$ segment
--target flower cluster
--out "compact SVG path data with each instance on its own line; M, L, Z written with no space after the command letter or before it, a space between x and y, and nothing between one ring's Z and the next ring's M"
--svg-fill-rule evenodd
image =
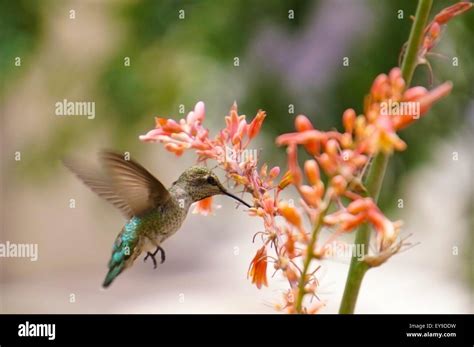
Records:
M245 191L251 192L258 200L262 192L271 187L271 179L279 175L279 167L272 168L267 175L267 166L262 167L260 175L257 171L257 153L248 149L251 140L257 136L260 131L263 122L266 116L265 112L259 111L253 120L248 124L244 115L238 115L237 106L235 102L230 111L229 115L225 117L226 127L214 138L209 138L209 132L203 125L205 118L205 106L203 102L198 102L193 111L189 112L185 119L176 120L157 117L155 119L156 128L139 137L142 142L159 142L164 143L165 148L178 156L182 155L185 150L194 150L198 156L198 161L215 160L231 179L238 185L243 185ZM195 211L206 215L212 210L212 197L198 203Z
M194 150L198 156L198 161L215 160L224 171L229 179L253 196L253 207L247 212L252 216L263 218L263 230L255 235L261 235L264 244L258 251L251 263L248 274L258 288L268 284L267 275L267 265L268 259L274 259L276 268L289 272L294 271L288 264L289 260L297 255L297 250L288 243L291 238L290 227L282 227L277 224L276 217L283 213L289 221L292 217L284 211L292 211L291 207L286 210L283 205L278 205L279 193L294 180L288 172L277 183L276 179L280 174L280 167L274 167L270 168L265 164L257 166L257 156L254 150L249 149L249 144L258 134L266 115L264 111L259 111L252 121L248 123L244 115L239 115L236 103L232 106L229 113L225 118L226 126L213 138L209 137L209 132L203 125L205 117L205 107L203 102L198 102L193 110L185 118L178 121L162 118L156 118L156 127L145 135L140 136L140 140L147 142L162 142L167 150L179 156L186 150ZM202 201L197 204L197 211L206 214L211 210L211 198ZM283 252L284 256L271 257L267 256L267 248L270 244L275 246L277 253ZM288 241L284 250L279 245L286 234ZM293 220L293 223L301 225L301 221Z
M348 109L343 113L342 120L344 132L340 133L335 131L323 132L315 129L307 117L300 114L295 120L296 132L282 135L276 139L277 145L287 146L288 168L293 178L292 182L301 197L301 208L285 206L281 213L289 224L295 227L289 240L299 240L298 249L302 249L305 257L303 264L310 264L311 259L320 259L325 257L327 250L341 233L352 232L364 223L370 223L377 235L377 246L375 252L367 255L364 260L371 266L378 266L399 250L401 246L399 234L401 222L389 220L377 206L374 200L368 196L366 189L362 183L365 170L374 156L381 152L388 154L406 149L406 144L397 136L397 131L407 126L426 113L434 103L450 92L451 84L445 83L429 91L422 87L406 88L399 68L393 68L388 75L382 74L376 77L365 100L364 113L359 115L352 109ZM308 308L304 308L303 297L308 294L315 295L312 284L316 283L308 265L294 272L300 275L296 285L285 300L289 312L307 312ZM419 104L419 114L415 115L397 112L393 115L388 112L382 112L382 105L390 103L399 105L403 102L413 102ZM301 145L312 158L305 161L302 170L297 157L297 147ZM333 231L332 236L320 245L318 241L318 233L322 227ZM300 225L300 210L305 213L313 230L307 230ZM326 185L322 179L319 171L322 170L327 178Z
M316 313L323 305L322 301L306 299L316 297L319 283L315 275L320 267L315 262L328 256L328 250L341 234L352 232L362 225L369 225L374 232L376 245L373 251L367 252L361 260L371 267L380 265L400 250L403 244L400 235L401 221L392 221L384 215L364 185L364 176L374 157L380 154L386 155L406 149L407 145L396 133L427 113L433 104L451 92L452 86L448 81L431 90L418 86L407 88L400 69L396 67L387 74L381 74L376 77L365 100L363 111L359 116L354 109L348 109L342 114L343 131L318 131L306 116L300 115L295 118L295 132L280 135L276 140L277 145L286 147L288 170L282 175L279 167L270 168L265 164L258 164L256 153L251 151L249 145L259 133L266 115L264 111L259 111L250 123L238 111L235 102L225 120L225 127L213 138L203 125L205 118L205 104L199 101L186 118L177 121L165 118L156 118L156 128L139 138L146 142L162 142L167 150L179 156L186 150L194 150L199 161L214 160L225 172L227 177L253 197L252 206L247 213L262 219L264 228L254 235L261 238L262 244L249 266L248 275L258 288L268 285L267 271L269 262L273 264L273 269L287 279L289 288L283 295L283 303L277 307L290 313ZM471 8L473 4L462 2L441 11L423 32L424 39L418 54L418 64L423 63L426 55L436 44L442 26L453 17ZM280 192L292 185L300 196L298 202L282 200ZM197 211L206 214L211 211L212 199L206 199L198 203ZM298 158L298 150L302 146L310 157L301 166ZM319 237L322 229L331 230L330 238L322 242Z
M290 289L284 294L284 305L279 306L289 312L316 312L322 304L319 300L306 307L301 300L306 295L316 296L318 282L315 276L317 269L310 269L311 260L325 257L326 249L338 234L352 232L363 223L370 223L377 234L378 254L372 254L366 259L374 266L384 262L400 248L399 238L400 222L393 222L386 218L373 200L367 196L362 181L364 172L373 156L379 152L388 152L405 149L406 145L395 132L413 122L415 118L404 114L393 116L381 114L380 105L390 99L396 101L414 101L422 104L420 114L424 114L432 104L450 91L450 84L444 84L430 91L420 87L406 89L399 68L394 68L388 75L382 74L376 78L366 99L365 113L357 116L353 109L346 110L343 115L344 132L316 130L306 116L300 115L295 118L296 132L281 135L275 140L278 145L287 147L288 171L280 177L280 167L269 168L266 164L258 166L256 155L246 155L250 142L258 135L267 114L260 110L249 124L245 116L238 114L237 105L233 105L225 118L226 126L212 139L203 124L205 117L205 105L199 101L186 118L178 121L156 117L156 128L139 138L144 142L162 142L167 150L179 156L186 150L195 150L199 161L215 160L233 182L253 197L253 206L247 211L250 215L262 218L264 228L255 234L261 237L263 244L251 262L248 273L253 283L259 288L268 285L267 264L272 261L275 272L279 270L288 281ZM298 205L280 198L280 191L293 184L301 198ZM334 230L333 238L319 246L317 235L322 227ZM302 169L297 158L298 146L303 146L312 158L305 161ZM197 211L206 214L211 210L211 199L206 199L197 204ZM320 171L324 172L327 182L323 181ZM273 249L274 254L270 255L269 247ZM311 225L312 230L307 229L306 224ZM309 223L305 223L305 216Z

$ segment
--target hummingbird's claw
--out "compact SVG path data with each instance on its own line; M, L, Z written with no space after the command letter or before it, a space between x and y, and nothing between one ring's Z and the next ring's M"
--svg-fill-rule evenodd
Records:
M165 259L166 259L165 252L163 248L159 246L157 246L157 248L153 253L147 252L147 254L144 259L144 261L145 263L148 257L151 257L154 265L154 269L158 268L157 267L157 262L155 257L158 252L159 251L160 251L161 259L161 264L164 263Z
M144 259L144 262L146 262L147 258L150 257L151 257L151 258L153 262L154 268L155 270L157 267L157 263L155 257L153 253L147 252L147 254Z
M166 258L165 252L163 248L159 246L158 246L156 251L155 252L155 253L159 250L161 254L161 262L159 263L163 264L165 262Z

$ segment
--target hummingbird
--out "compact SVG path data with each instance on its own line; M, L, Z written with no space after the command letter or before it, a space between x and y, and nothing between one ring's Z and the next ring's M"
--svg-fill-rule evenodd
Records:
M120 210L127 220L114 242L111 257L108 263L108 271L102 285L105 289L126 269L132 266L134 262L142 253L146 252L144 261L151 257L155 269L157 265L156 256L159 251L162 264L166 258L165 252L162 246L163 242L178 231L185 219L191 204L212 196L222 194L230 197L250 208L249 204L231 193L223 186L216 175L208 168L201 166L193 166L185 170L168 190L161 182L142 166L132 159L126 160L124 156L118 153L110 151L101 151L99 158L103 169L101 173L90 170L69 159L63 159L64 165L76 175L86 186Z

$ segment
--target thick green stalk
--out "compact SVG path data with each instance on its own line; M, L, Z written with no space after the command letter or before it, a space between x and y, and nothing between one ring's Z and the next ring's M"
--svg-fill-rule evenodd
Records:
M401 69L407 87L410 85L415 69L418 63L417 56L419 49L423 39L423 32L428 20L429 15L432 4L432 0L419 0L414 22L411 30ZM350 265L339 313L344 314L353 314L362 282L365 274L369 267L365 262L359 260L361 257L353 257ZM389 159L389 155L382 153L376 155L368 174L365 184L369 194L376 202L378 198ZM363 251L364 255L368 253L371 231L368 223L360 227L356 233L355 240L355 245L361 245L359 249Z
M432 0L419 0L414 22L410 33L406 51L401 68L403 77L407 87L411 84L411 81L418 62L418 52L423 40L423 33L427 23L432 4Z
M369 267L365 262L359 260L361 255L357 257L352 257L350 266L343 296L340 307L339 312L345 314L354 312L355 306L362 281L365 274ZM376 201L379 195L385 171L389 160L389 156L383 153L379 153L375 158L366 181L366 187L370 196ZM354 243L357 245L361 245L359 249L363 252L364 256L368 252L371 232L371 228L368 224L364 224L357 230Z

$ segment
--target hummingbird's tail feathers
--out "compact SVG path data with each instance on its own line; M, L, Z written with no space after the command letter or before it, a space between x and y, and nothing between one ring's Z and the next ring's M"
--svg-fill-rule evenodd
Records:
M102 287L107 288L114 280L126 267L126 262L130 257L130 251L127 245L123 247L123 244L117 245L116 241L112 254L111 258L108 264L109 270L105 278ZM119 239L121 243L121 235L119 235Z
M124 227L121 232L117 237L113 246L111 258L110 259L108 265L109 270L104 280L103 285L104 289L108 287L120 273L133 263L134 259L139 255L139 228L141 221L139 217L133 217Z
M102 287L107 288L114 280L126 267L127 261L130 257L130 251L127 245L123 246L123 244L117 245L117 243L114 247L111 258L108 264L109 270L105 278ZM119 235L119 239L121 240L121 235Z
M108 288L110 285L114 280L124 269L124 263L120 264L118 264L118 265L111 268L109 270L106 276L102 285L104 288Z

